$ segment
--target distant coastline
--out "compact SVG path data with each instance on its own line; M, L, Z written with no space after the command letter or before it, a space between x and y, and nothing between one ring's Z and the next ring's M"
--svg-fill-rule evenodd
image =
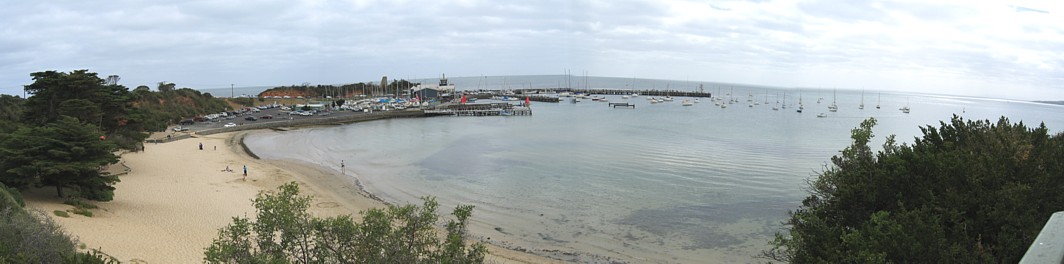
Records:
M1047 104L1064 105L1064 101L1034 101L1032 102Z

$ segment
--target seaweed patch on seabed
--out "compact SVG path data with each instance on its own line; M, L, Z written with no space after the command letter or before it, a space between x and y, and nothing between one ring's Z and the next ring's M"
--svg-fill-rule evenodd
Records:
M684 249L700 249L723 248L742 244L743 240L735 236L740 234L732 234L721 229L722 225L736 223L744 219L783 219L786 215L788 208L785 203L777 201L761 201L730 204L710 205L695 205L639 210L624 218L619 220L618 224L633 226L638 229L657 236L666 237L680 237L688 239L690 243L682 243ZM761 228L757 233L765 233L768 228ZM762 221L768 225L777 221Z

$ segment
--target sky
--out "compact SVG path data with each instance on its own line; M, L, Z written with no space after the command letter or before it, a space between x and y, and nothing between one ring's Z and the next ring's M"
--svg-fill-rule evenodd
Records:
M633 0L627 1L481 1L475 0L389 1L225 1L68 1L4 1L0 17L0 93L22 95L22 86L32 83L29 73L50 70L65 71L87 69L102 76L119 75L121 84L131 88L165 81L197 89L302 84L333 84L380 80L380 75L402 78L453 76L562 74L567 70L590 75L738 83L756 85L919 92L1028 100L1064 100L1064 1L989 1L945 0L858 1L840 0L814 1L772 0L730 1Z

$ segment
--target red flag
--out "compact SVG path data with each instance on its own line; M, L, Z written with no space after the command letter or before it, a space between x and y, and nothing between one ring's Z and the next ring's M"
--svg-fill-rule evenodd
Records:
M460 103L465 104L467 101L466 95L463 95L460 101Z
M526 95L525 106L529 106L530 104L530 98L531 97L527 96Z

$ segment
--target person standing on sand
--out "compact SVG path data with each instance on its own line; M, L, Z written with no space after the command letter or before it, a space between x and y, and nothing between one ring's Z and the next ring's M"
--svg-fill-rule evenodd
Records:
M247 181L246 180L247 174L247 167L245 163L243 166L243 180Z
M199 143L199 150L203 150L203 144L201 143Z

